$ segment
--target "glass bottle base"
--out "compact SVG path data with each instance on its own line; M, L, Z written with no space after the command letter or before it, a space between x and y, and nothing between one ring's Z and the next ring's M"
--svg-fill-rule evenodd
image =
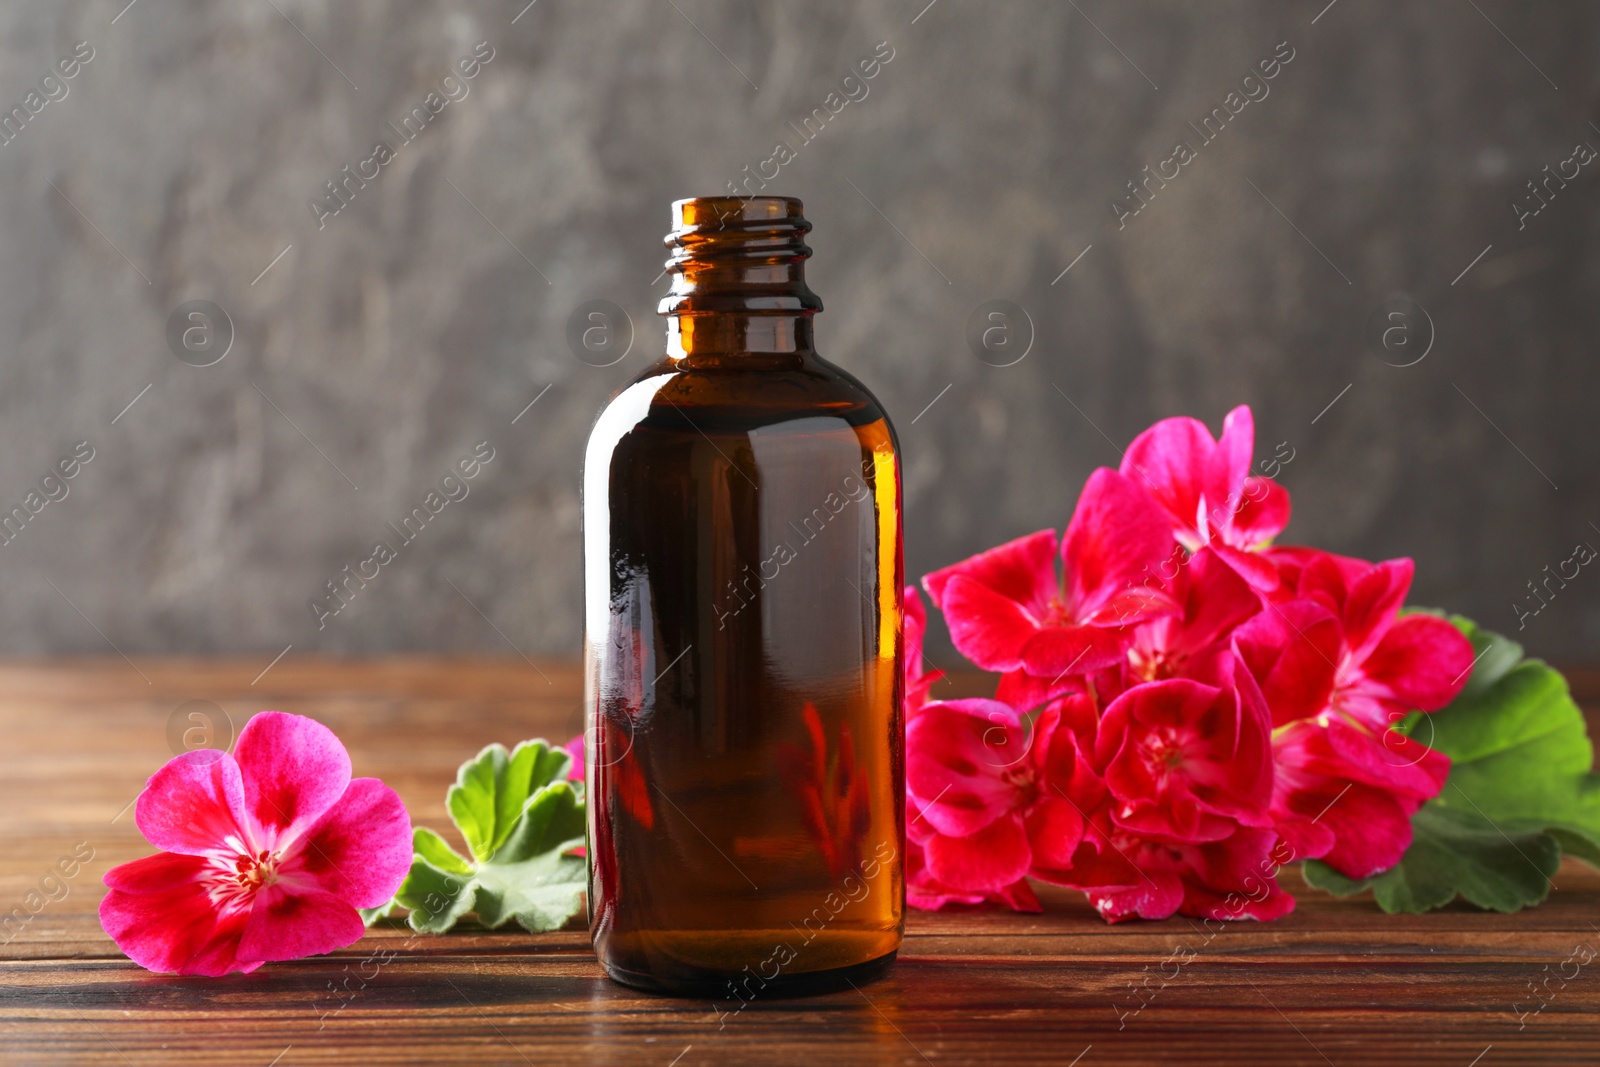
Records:
M898 956L896 949L877 958L848 966L790 974L780 974L769 981L751 977L748 973L732 974L707 971L693 972L685 971L671 975L648 974L629 970L601 960L602 967L612 980L628 987L654 993L713 998L718 1001L727 1000L730 1012L752 999L806 996L832 992L869 982L883 975Z

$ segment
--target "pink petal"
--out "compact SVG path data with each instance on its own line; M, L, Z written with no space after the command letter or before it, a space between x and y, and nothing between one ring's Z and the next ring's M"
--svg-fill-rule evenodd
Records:
M1343 716L1363 725L1375 733L1399 736L1393 729L1413 709L1402 707L1393 700L1387 686L1367 679L1357 670L1345 672L1354 676L1350 681L1342 676L1332 698L1332 706Z
M960 890L991 892L1012 884L1026 875L1031 863L1031 853L1020 815L1013 814L997 820L970 836L935 836L925 845L929 872L940 882Z
M1382 751L1382 761L1390 773L1382 786L1395 794L1412 814L1426 800L1438 795L1446 782L1451 764L1450 757L1420 741L1391 728L1378 735L1378 745Z
M1024 821L1035 864L1058 870L1070 867L1075 853L1084 836L1085 822L1081 812L1070 800L1047 798L1036 803Z
M1334 718L1318 733L1295 732L1279 738L1279 759L1281 763L1292 763L1316 773L1370 784L1392 794L1408 798L1411 811L1440 792L1448 776L1450 761L1447 755L1395 731L1388 731L1376 736ZM1285 746L1291 738L1304 745L1292 759Z
M1246 479L1243 502L1232 520L1232 541L1240 548L1253 549L1272 539L1286 527L1292 514L1289 492L1272 479L1254 476Z
M266 961L244 959L239 954L239 946L249 919L249 911L240 910L219 917L210 938L179 973L185 975L216 977L235 972L249 975Z
M903 636L904 656L904 706L907 722L926 704L933 685L943 678L943 671L924 671L923 645L927 626L926 609L915 587L907 586L904 590L904 632Z
M1410 814L1394 796L1380 789L1354 784L1335 799L1329 797L1326 813L1320 820L1333 832L1335 844L1323 857L1324 862L1349 878L1362 879L1389 869L1400 861L1412 840Z
M272 843L283 844L311 825L343 795L351 777L351 762L343 745L329 728L307 717L266 710L253 716L241 731L234 752L243 780L247 806Z
M1280 580L1277 568L1273 564L1258 553L1245 551L1225 543L1213 542L1212 546L1223 560L1255 588L1263 592L1271 592L1277 589Z
M408 814L398 795L376 778L352 779L344 795L293 845L293 859L286 858L284 874L298 885L310 885L333 894L356 907L378 907L389 900L404 879L412 863L412 832Z
M1298 590L1300 577L1306 566L1322 555L1319 550L1298 546L1274 545L1263 550L1261 554L1277 567L1280 577L1280 594L1287 598L1292 598Z
M1279 886L1274 879L1259 877L1252 880L1250 889L1217 890L1211 887L1192 883L1187 884L1182 910L1184 914L1213 920L1228 921L1254 920L1263 922L1274 921L1293 912L1296 902L1294 897Z
M1370 571L1374 565L1362 562L1358 567L1344 566L1336 555L1313 549L1291 549L1281 552L1276 549L1269 549L1268 554L1279 562L1280 570L1286 574L1290 571L1288 556L1291 552L1300 557L1294 561L1299 565L1296 589L1300 597L1316 599L1325 603L1342 619L1349 588L1361 577Z
M1035 725L1037 740L1030 755L1030 762L1042 778L1047 789L1060 795L1071 795L1081 806L1097 804L1099 783L1090 764L1090 752L1099 722L1098 704L1083 693L1069 693L1054 700L1037 717Z
M1281 811L1274 828L1284 842L1286 853L1292 858L1290 862L1324 857L1335 844L1335 836L1332 829L1315 820L1315 813L1310 819ZM1315 810L1319 813L1329 803L1337 800L1339 794L1335 793L1327 796L1325 801Z
M1188 869L1184 870L1185 898L1182 910L1187 914L1222 920L1256 919L1263 922L1277 919L1294 910L1294 898L1279 887L1276 880L1277 869L1294 855L1280 848L1278 836L1272 829L1242 829L1228 839L1184 851Z
M1053 680L1048 677L1035 677L1021 670L1003 673L996 687L995 699L1023 712L1039 707L1060 696L1081 691L1084 686L1082 675L1075 673L1061 675Z
M905 858L906 872L906 898L909 906L922 910L937 910L951 903L970 905L989 903L999 903L1018 911L1036 913L1043 910L1026 879L1019 879L1011 885L987 892L960 892L938 882L928 870L922 848L913 844L908 846Z
M1278 568L1284 584L1285 595L1308 597L1320 591L1328 594L1330 603L1336 611L1341 611L1345 596L1345 589L1374 566L1371 562L1303 546L1271 546L1262 552Z
M1082 619L1087 624L1100 627L1123 627L1140 624L1176 614L1181 609L1173 597L1164 590L1150 586L1126 586L1098 599L1094 611Z
M1188 874L1197 881L1218 889L1249 889L1251 880L1264 875L1270 878L1280 864L1274 858L1274 847L1278 841L1277 833L1269 829L1241 829L1224 840L1182 850Z
M1198 719L1220 696L1219 688L1188 679L1172 679L1135 685L1109 705L1103 715L1095 744L1095 763L1106 767L1116 758L1125 756L1130 770L1141 768L1143 760L1128 750L1137 744L1140 727L1145 724L1176 726Z
M1089 822L1089 813L1102 807L1107 796L1104 780L1094 771L1090 754L1099 713L1094 702L1078 693L1056 701L1038 715L1035 726L1036 740L1030 759L1037 795L1024 818L1036 867L1060 870L1070 867L1075 853L1092 827Z
M1011 885L988 893L987 899L1004 905L1017 912L1032 913L1041 913L1043 909L1027 879L1020 879Z
M1022 652L1028 641L1040 631L1039 623L1020 603L962 575L955 575L942 587L944 612L948 629L955 647L981 669L999 671L1015 670L1023 665Z
M1149 493L1167 514L1180 539L1189 542L1189 547L1196 548L1203 542L1204 532L1198 529L1198 518L1208 465L1217 446L1208 429L1197 420L1185 416L1161 420L1134 439L1125 453L1120 468L1122 473L1137 480L1138 485Z
M108 888L128 893L141 894L164 892L195 882L205 873L214 869L206 858L192 855L164 852L115 866L106 871L102 880Z
M908 877L906 885L906 899L908 906L919 910L930 911L939 910L949 904L977 905L983 903L987 897L982 893L958 893L945 889L932 880L930 875L926 884L920 883Z
M1183 902L1184 895L1181 880L1169 872L1153 872L1148 881L1139 879L1125 888L1087 890L1088 899L1097 912L1110 924L1134 918L1153 920L1166 919L1175 913Z
M584 735L580 733L569 741L564 747L571 761L566 778L570 781L583 781L585 777L585 746Z
M251 851L251 835L240 769L232 756L211 750L194 750L173 758L152 776L138 798L135 819L142 834L153 845L162 851L197 856L225 847L226 841L238 842L241 851Z
M285 881L258 891L238 951L240 959L252 961L290 960L329 952L356 943L365 933L365 926L355 907L339 897L319 889L294 886Z
M1336 618L1317 601L1299 600L1285 603L1269 603L1266 609L1234 632L1234 647L1260 686L1275 726L1316 715L1327 707L1334 686L1335 668L1341 654L1342 631Z
M911 852L920 855L920 847L939 832L923 816L921 804L916 796L908 791L905 801L906 833L908 848ZM909 857L907 861L909 872L911 861Z
M924 672L922 650L927 628L926 609L915 587L906 585L903 594L903 637L905 652L905 673L910 679L919 676Z
M1182 616L1165 623L1175 627L1165 651L1186 654L1197 652L1221 640L1227 634L1257 614L1261 608L1261 598L1247 582L1209 546L1190 556L1182 572Z
M1245 503L1244 491L1253 459L1254 441L1253 415L1248 405L1240 405L1228 413L1224 421L1222 433L1206 465L1204 489L1212 526L1216 530L1226 530L1233 526L1233 516Z
M1228 655L1225 660L1229 665L1233 693L1237 707L1235 722L1238 733L1228 770L1237 789L1240 807L1232 810L1243 826L1257 829L1268 828L1272 823L1269 813L1274 774L1273 764L1271 716L1262 692L1247 668L1236 656ZM1231 810L1215 800L1221 810Z
M1054 567L1057 537L1053 530L1043 530L993 548L954 565L934 571L923 578L923 585L936 605L948 615L951 609L945 602L945 589L951 579L959 576L969 579L1001 596L1030 609L1042 607L1055 595L1057 580Z
M996 701L977 698L928 704L906 729L906 771L908 792L920 803L923 820L941 834L963 836L976 832L1012 810L1020 800L1018 787L1006 778L1023 768L1034 738L1015 710Z
M1098 825L1093 818L1086 824L1086 834L1068 864L1053 868L1037 861L1030 875L1036 879L1081 890L1125 888L1144 882L1146 876L1155 877L1159 875L1158 868L1146 872L1143 867L1136 867L1134 859L1125 851L1124 846L1114 843L1103 826ZM1109 822L1102 813L1098 821Z
M1412 709L1432 712L1449 704L1467 683L1473 659L1472 644L1449 622L1436 616L1417 614L1398 619L1385 633L1362 667L1368 677L1386 683L1396 699Z
M237 957L237 949L249 912L241 910L219 915L200 879L209 865L199 857L162 853L106 872L107 885L114 885L98 906L102 928L132 961L154 972L220 976L233 971L249 972L260 966L259 962L242 962ZM134 887L133 892L114 886L118 884Z
M1378 563L1350 585L1343 607L1343 620L1346 644L1354 661L1358 663L1366 659L1390 625L1403 602L1412 582L1414 564L1408 557Z
M1349 877L1362 878L1392 867L1411 842L1410 815L1442 789L1450 770L1447 756L1392 731L1380 738L1335 718L1325 726L1310 721L1293 724L1274 741L1279 773L1273 808L1282 819L1304 819L1334 839L1322 858Z
M1042 679L1052 679L1057 682L1066 677L1104 668L1123 661L1130 637L1121 632L1094 626L1074 626L1068 625L1042 629L1028 639L1022 649L1021 666L1028 673Z
M1076 622L1093 620L1112 600L1133 595L1133 614L1108 620L1109 625L1123 625L1176 609L1169 601L1164 604L1155 592L1155 568L1174 551L1170 520L1144 490L1123 474L1102 467L1091 474L1064 535L1062 545L1068 607Z
M1231 919L1250 919L1261 922L1273 922L1290 914L1295 910L1297 903L1296 898L1273 882L1269 896L1261 900L1256 900L1246 897L1246 903L1237 916L1229 914Z

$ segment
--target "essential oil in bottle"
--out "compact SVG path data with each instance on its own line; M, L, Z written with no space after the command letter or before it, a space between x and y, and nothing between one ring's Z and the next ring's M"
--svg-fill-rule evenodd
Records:
M634 987L717 997L731 1012L758 996L833 986L874 976L894 959L904 928L901 475L894 433L880 405L860 383L816 354L811 319L823 306L804 281L807 223L798 200L780 197L711 197L676 201L670 236L667 354L620 389L598 416L587 445L583 477L585 577L589 923L597 955L611 978Z

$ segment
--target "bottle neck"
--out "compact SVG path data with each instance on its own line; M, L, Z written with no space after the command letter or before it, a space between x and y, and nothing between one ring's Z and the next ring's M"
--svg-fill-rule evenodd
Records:
M742 355L771 355L806 354L814 352L813 331L809 315L793 315L766 313L721 312L669 315L667 319L667 355L676 360L701 357L724 357Z
M668 355L675 359L804 354L814 351L811 318L823 305L805 283L804 262L812 254L803 237L811 228L797 199L781 197L712 197L682 200L673 204L674 228L665 240L671 251L666 267L673 285L657 309L668 318Z

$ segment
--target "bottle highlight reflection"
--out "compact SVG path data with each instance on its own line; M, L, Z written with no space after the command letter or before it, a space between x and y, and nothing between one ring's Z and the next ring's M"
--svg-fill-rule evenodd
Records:
M667 355L620 390L598 417L586 451L584 478L590 926L599 958L612 978L638 987L724 996L733 1011L756 995L860 980L891 962L903 932L902 573L899 466L893 430L866 388L814 352L810 319L822 306L803 280L807 223L793 198L728 198L682 200L674 205Z

